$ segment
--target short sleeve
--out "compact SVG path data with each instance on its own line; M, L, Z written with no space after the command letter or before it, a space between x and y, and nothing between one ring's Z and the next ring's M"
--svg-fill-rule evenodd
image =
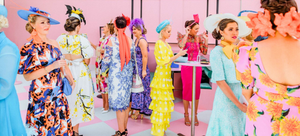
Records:
M18 72L18 74L26 74L30 73L34 71L42 68L42 65L38 55L39 54L37 49L33 44L27 43L21 48L20 53L20 62Z
M93 57L94 53L94 50L87 38L86 38L82 36L80 38L82 53L83 58L88 59L92 57Z
M225 80L225 74L223 62L221 57L222 57L221 50L215 49L218 47L215 47L214 51L213 49L210 55L210 61L212 72L212 82L215 83L217 82L215 81L220 81Z
M252 47L253 46L244 46L246 47L242 47L236 50L234 55L236 55L237 56L234 62L236 63L236 71L238 76L238 80L242 81L241 82L242 87L245 89L252 89L254 86L254 80L251 73L250 61L249 54Z
M170 57L167 53L167 48L162 41L161 42L160 40L156 42L154 52L155 57L157 65L164 65L170 62Z

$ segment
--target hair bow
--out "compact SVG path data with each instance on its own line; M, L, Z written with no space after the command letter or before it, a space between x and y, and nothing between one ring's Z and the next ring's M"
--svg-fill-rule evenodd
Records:
M126 22L126 26L129 26L130 24L130 18L126 16L123 14L121 15L125 18Z

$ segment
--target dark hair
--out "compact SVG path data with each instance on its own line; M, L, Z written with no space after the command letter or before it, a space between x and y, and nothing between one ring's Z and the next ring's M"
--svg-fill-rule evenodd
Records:
M297 4L295 0L261 0L261 8L263 8L269 11L270 13L270 20L272 24L272 29L276 29L277 26L274 23L275 17L274 13L283 13L283 15L289 11L291 7L295 7L298 12L297 5Z
M125 28L127 23L126 19L122 16L117 16L119 17L116 17L115 21L116 23L116 27L119 28Z
M108 30L110 31L110 34L114 34L114 24L112 23L107 23Z
M77 26L81 24L79 23L81 23L79 19L75 17L69 17L71 18L66 19L66 23L65 23L64 27L67 32L71 32L74 31Z
M190 27L192 29L194 29L192 28L198 24L197 22L195 23L194 22L196 21L192 20L187 20L185 23L185 28L190 25L191 25ZM192 25L191 24L193 23L195 24Z
M231 19L222 19L218 24L218 28L219 28L218 32L217 29L214 29L214 31L212 33L213 38L217 40L220 40L222 36L220 33L220 31L224 31L224 30L227 26L227 24L232 23L237 23L235 20Z

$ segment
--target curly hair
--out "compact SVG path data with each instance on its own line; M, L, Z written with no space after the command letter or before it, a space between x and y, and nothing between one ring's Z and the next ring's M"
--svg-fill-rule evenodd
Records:
M8 28L9 24L8 25L8 20L5 16L1 15L0 16L0 30L3 28Z
M274 24L275 16L274 14L276 13L278 14L283 13L284 16L285 14L285 13L289 12L291 7L295 7L298 12L297 4L295 0L261 0L261 8L263 8L269 11L270 13L270 14L271 19L270 20L272 24L272 28L275 29L276 29L277 26Z

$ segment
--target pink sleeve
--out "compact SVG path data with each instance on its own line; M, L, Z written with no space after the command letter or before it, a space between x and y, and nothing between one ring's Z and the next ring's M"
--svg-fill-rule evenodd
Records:
M242 88L247 89L252 89L254 86L255 81L254 80L251 73L251 66L249 56L249 52L251 52L251 50L252 46L244 46L246 47L242 47L238 49L237 49L234 55L233 60L234 61L236 65L237 79L241 81Z

